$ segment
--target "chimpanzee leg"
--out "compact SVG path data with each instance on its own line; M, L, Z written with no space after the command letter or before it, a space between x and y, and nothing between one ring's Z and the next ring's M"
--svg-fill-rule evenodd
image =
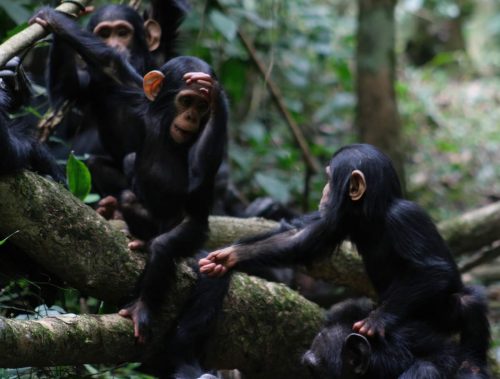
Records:
M96 191L103 197L110 195L117 198L122 191L127 188L127 178L111 157L103 156L92 156L88 159L87 164L92 175L92 181Z
M460 307L461 309L459 317L461 327L460 330L460 343L464 361L468 361L474 371L474 366L479 369L482 374L487 375L486 371L487 363L487 352L489 347L490 337L490 332L489 323L487 317L488 309L487 302L484 291L481 287L473 286L466 286L460 298Z

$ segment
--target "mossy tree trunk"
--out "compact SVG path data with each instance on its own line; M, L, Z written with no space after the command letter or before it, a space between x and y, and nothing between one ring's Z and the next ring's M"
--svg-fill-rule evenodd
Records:
M18 175L0 178L0 239L18 229L10 241L23 249L30 257L77 289L113 304L118 304L132 294L134 285L145 263L145 254L127 250L125 235L80 202L59 185L26 171ZM253 378L307 377L300 364L300 356L306 349L323 321L322 310L283 285L275 284L241 274L235 274L224 303L223 315L213 330L207 362L213 368L238 368ZM116 315L90 316L81 316L50 318L36 321L0 319L0 367L67 365L86 363L113 363L137 359L144 351L143 347L135 345L131 322ZM359 293L370 294L372 290L356 252L347 244L327 260L309 268L309 274L357 289ZM211 217L211 233L208 248L229 244L237 238L267 231L278 224L266 220ZM197 278L185 263L179 263L175 288L166 296L164 310L156 327L158 339L152 345L161 343L161 336L170 329ZM483 246L489 244L498 234L490 233L480 236L477 231L485 228L475 227L485 221L498 229L500 214L500 204L494 204L442 225L441 230L450 240L459 241L456 235L462 233L460 226L467 220L466 232L470 231ZM468 249L477 249L469 244Z

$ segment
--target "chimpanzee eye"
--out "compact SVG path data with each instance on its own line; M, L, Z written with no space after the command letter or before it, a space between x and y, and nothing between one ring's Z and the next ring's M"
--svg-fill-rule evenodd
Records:
M122 28L124 27L120 28L119 28L117 32L118 36L123 37L127 37L132 32L127 28Z
M209 105L207 102L203 101L198 101L196 107L199 113L201 114L205 114L207 113L209 109Z
M181 106L188 108L188 107L192 106L193 102L193 100L191 96L183 96L179 98L179 102Z
M107 27L103 27L98 30L97 35L102 38L105 39L109 38L111 34L111 29Z

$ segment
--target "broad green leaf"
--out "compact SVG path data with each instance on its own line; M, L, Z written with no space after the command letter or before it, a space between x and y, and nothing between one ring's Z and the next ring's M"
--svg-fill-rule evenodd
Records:
M83 162L79 160L71 153L68 159L66 167L66 173L68 185L69 189L72 194L78 198L83 201L87 196L90 192L91 186L91 176L89 171L87 167Z

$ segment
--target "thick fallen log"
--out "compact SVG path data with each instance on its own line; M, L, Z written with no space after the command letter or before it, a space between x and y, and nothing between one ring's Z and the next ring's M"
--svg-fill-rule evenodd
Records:
M27 172L14 176L3 177L0 181L0 237L20 230L10 239L40 264L76 288L111 303L118 304L131 296L134 284L144 266L145 255L127 249L125 235L80 202L59 185L31 173ZM299 358L320 326L323 315L320 309L284 286L268 283L259 279L239 274L234 276L229 294L224 302L224 314L215 329L208 359L211 366L217 368L238 368L255 378L308 377L302 371ZM135 360L141 351L134 344L130 322L112 315L102 316L78 316L71 320L16 321L3 318L0 328L0 367L108 362ZM326 262L312 267L310 272L357 289L363 293L370 293L370 288L358 256L349 246L344 246ZM213 217L211 223L210 248L227 244L246 235L263 232L275 227L275 223L256 219L248 220ZM180 263L175 287L166 300L166 306L158 327L161 335L172 326L195 280L194 274L186 265ZM86 344L95 341L94 332L99 331L101 347L89 349ZM69 342L79 354L64 354ZM90 330L88 342L83 336Z
M94 296L115 304L130 296L136 280L144 265L145 255L127 250L125 235L77 200L59 185L31 173L27 172L16 176L5 177L0 180L0 233L5 236L11 231L20 230L10 241L19 246L36 261L74 287ZM221 322L216 326L209 351L208 364L216 369L237 367L256 378L307 377L300 364L300 356L306 349L324 319L322 310L285 286L240 274L234 276L229 293L225 300ZM5 367L106 362L110 363L137 359L138 350L134 346L131 323L112 315L104 316L79 316L69 320L20 321L3 319L0 331L0 366ZM180 262L175 287L167 297L165 309L156 329L158 338L152 345L161 344L161 337L173 324L195 281L194 273L184 264ZM97 338L103 346L88 348ZM123 329L124 322L129 324L129 331ZM69 345L74 352L65 355ZM92 330L88 340L85 336L87 330Z

